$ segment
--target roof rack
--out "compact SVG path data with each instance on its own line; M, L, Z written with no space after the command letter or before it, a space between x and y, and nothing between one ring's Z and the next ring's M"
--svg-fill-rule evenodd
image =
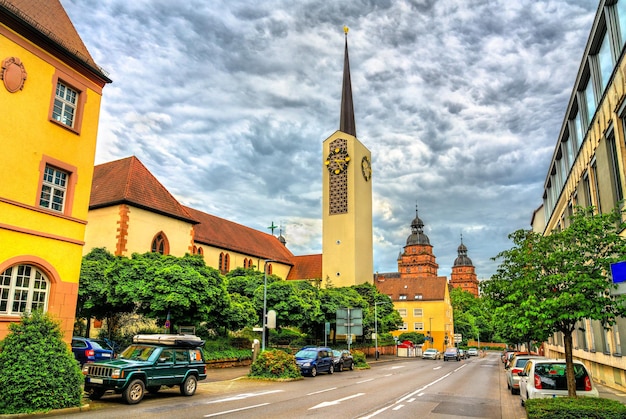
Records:
M194 335L184 334L144 334L133 336L133 343L154 344L173 346L196 347L204 346L205 341Z

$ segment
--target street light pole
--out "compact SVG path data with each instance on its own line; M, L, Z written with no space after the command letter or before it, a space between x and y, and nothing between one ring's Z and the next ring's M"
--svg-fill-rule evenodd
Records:
M267 259L264 262L264 284L263 307L262 330L262 352L265 351L266 334L267 318L267 262L276 262L275 260Z

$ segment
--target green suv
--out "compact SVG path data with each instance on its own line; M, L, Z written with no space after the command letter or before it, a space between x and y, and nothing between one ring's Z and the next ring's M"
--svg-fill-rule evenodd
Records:
M84 388L92 400L97 400L110 390L122 395L123 399L129 404L135 404L140 402L144 396L146 390L151 393L157 393L162 386L170 387L179 386L182 395L191 396L195 393L197 386L197 381L206 379L206 366L201 346L205 343L197 337L192 335L136 335L133 339L133 344L124 350L116 359L112 360L85 364L82 371L85 376Z

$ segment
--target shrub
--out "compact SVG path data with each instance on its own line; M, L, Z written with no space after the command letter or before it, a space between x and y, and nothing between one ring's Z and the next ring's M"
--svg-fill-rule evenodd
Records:
M300 369L295 360L294 356L283 351L279 350L267 350L261 353L260 353L256 360L251 366L251 370L248 376L253 377L271 379L301 379L301 374Z
M82 386L84 378L80 368L69 347L62 339L62 334L59 324L47 314L35 310L30 316L23 316L21 323L13 323L9 325L9 333L0 346L0 414L25 413L80 406L83 393Z
M529 419L559 418L564 419L621 419L626 418L626 406L615 400L600 398L581 397L577 398L563 397L562 398L532 399L526 401L526 411Z
M356 350L352 350L351 353L353 357L353 361L356 368L363 368L365 369L370 368L368 363L366 361L366 354L361 351Z

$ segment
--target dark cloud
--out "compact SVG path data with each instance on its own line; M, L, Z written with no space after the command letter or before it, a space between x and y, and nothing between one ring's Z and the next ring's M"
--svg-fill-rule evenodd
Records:
M358 138L372 151L374 201L375 270L396 271L398 254L406 242L417 204L438 261L440 275L449 275L462 236L480 278L490 277L498 265L490 259L511 246L507 235L519 228L528 228L533 211L541 204L542 185L597 5L586 0L522 1L461 0L347 1L186 1L175 5L165 0L61 0L93 57L115 81L104 89L96 163L136 155L182 203L266 232L271 222L280 224L294 254L321 253L321 201L322 141L338 129L344 44L343 25L347 25Z

